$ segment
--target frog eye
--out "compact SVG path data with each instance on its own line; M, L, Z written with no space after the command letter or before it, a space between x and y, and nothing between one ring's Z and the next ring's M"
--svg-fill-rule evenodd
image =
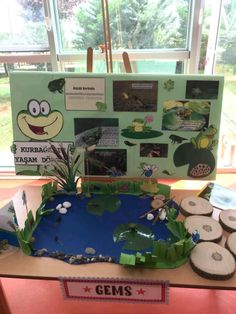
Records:
M37 100L31 100L28 104L28 111L29 111L31 115L36 116L38 116L40 112L40 106Z
M40 109L42 114L44 115L48 115L50 111L50 106L48 102L46 101L42 101L40 104Z

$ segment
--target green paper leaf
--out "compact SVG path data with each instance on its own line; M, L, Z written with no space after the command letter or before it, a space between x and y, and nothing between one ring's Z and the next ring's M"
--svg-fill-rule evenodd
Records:
M123 253L121 253L119 263L122 265L128 265L135 266L135 260L136 260L134 255L127 254Z
M187 256L188 256L192 249L195 247L196 243L193 242L191 237L187 239L184 243L184 255Z
M171 233L179 239L182 239L186 237L187 233L187 231L185 227L184 228L184 223L181 221L175 221L171 220L173 221L169 221L166 225L168 229L169 229Z
M166 253L168 248L168 244L163 240L158 240L160 241L154 241L153 244L153 252L156 257L157 255L158 260L165 260L166 256Z
M139 251L137 250L142 250L148 248L152 246L155 235L153 233L149 228L140 224L134 224L130 223L128 224L122 224L120 225L116 228L115 229L113 233L113 238L114 242L118 242L123 241L125 242L123 249L132 250Z
M172 245L168 247L167 252L167 256L166 254L167 261L171 262L175 262L177 259L177 254L173 245Z
M87 211L91 214L97 215L99 216L103 215L104 212L107 211L111 213L115 212L120 207L121 203L120 199L118 197L111 195L100 195L102 196L98 196L89 201L87 205Z
M182 241L179 241L175 243L174 244L174 245L176 252L178 258L179 258L183 255L184 249L184 240L180 240Z

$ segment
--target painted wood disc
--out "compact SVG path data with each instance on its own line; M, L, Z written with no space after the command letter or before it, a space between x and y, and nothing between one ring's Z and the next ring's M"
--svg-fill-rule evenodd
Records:
M236 232L234 232L230 234L226 241L225 246L233 255L236 259Z
M184 222L186 228L189 234L191 234L195 232L193 231L198 231L200 237L200 241L206 241L219 242L221 239L223 234L223 230L219 222L214 219L210 217L198 215L194 215L186 218Z
M235 232L236 230L236 210L224 210L223 212L222 210L219 216L219 221L223 228L228 232Z
M180 209L181 213L185 216L196 215L200 215L209 216L212 214L213 210L213 206L208 201L203 198L195 196L190 196L183 199L180 204Z
M217 280L225 280L231 278L234 274L236 266L234 257L228 250L217 244L212 242L201 242L195 246L190 255L190 263L194 271L201 276L205 278Z

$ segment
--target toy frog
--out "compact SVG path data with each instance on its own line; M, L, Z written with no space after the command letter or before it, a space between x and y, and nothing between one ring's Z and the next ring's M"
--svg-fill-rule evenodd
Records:
M217 133L217 129L213 126L215 125L210 125L209 127L201 131L195 138L191 138L190 141L194 146L195 148L200 149L205 149L212 150L214 146L218 143L218 141L213 139L216 133Z

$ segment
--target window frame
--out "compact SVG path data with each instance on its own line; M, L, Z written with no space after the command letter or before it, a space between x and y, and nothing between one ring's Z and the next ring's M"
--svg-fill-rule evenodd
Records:
M130 60L134 61L143 60L144 54L146 59L175 60L184 61L184 73L197 73L200 50L203 9L204 8L205 0L189 0L189 10L186 41L187 46L186 49L154 49L132 50L126 50L129 54ZM86 52L70 53L62 52L62 47L60 26L57 2L56 0L48 1L50 0L43 0L45 9L46 20L50 22L50 27L48 29L48 34L49 42L51 42L50 48L51 56L56 55L58 63L54 65L53 61L51 62L55 71L63 71L64 69L63 63L68 62L78 62L82 60L86 60ZM122 61L122 55L123 51L112 50L113 61ZM105 55L98 52L94 52L94 60L105 60Z
M52 71L64 71L64 62L78 62L86 60L86 51L75 53L62 53L62 47L58 13L57 0L43 0L43 4L45 21L45 26L47 30L48 42L48 47L37 46L0 47L0 63L10 64L15 63L36 63L47 62L52 64ZM198 72L198 65L200 50L202 27L203 12L205 4L205 0L190 0L189 7L189 13L187 37L186 41L187 45L187 49L157 49L135 50L127 50L132 61L145 60L155 59L160 60L171 61L175 60L184 62L184 74L193 74ZM122 62L122 55L123 51L112 51L114 61L118 61ZM94 60L105 60L105 55L94 51ZM236 169L232 168L227 169L223 168L217 168L217 172L228 172L235 173ZM0 166L1 171L5 169L9 170L9 167ZM215 42L217 41L218 32L215 36ZM211 74L213 73L214 61L211 70ZM220 1L222 6L222 0L218 0ZM11 169L15 167L12 165Z
M43 61L51 62L53 71L61 71L64 69L63 64L65 62L78 62L82 60L86 60L86 51L75 53L63 53L62 50L61 37L59 23L57 0L43 0L43 4L45 20L45 24L47 31L49 47L44 47L38 46L37 50L35 46L9 47L0 48L0 63L25 62L45 62ZM156 49L134 50L127 50L132 61L136 61L145 59L176 60L185 62L184 73L197 73L198 62L198 58L200 50L201 25L202 21L202 13L205 1L206 0L190 0L189 7L189 13L187 37L186 39L187 45L187 49ZM122 61L122 52L114 50L113 53L113 61ZM105 60L105 55L94 51L94 60ZM192 40L192 38L197 38L197 40ZM41 54L40 52L45 52L45 54Z

